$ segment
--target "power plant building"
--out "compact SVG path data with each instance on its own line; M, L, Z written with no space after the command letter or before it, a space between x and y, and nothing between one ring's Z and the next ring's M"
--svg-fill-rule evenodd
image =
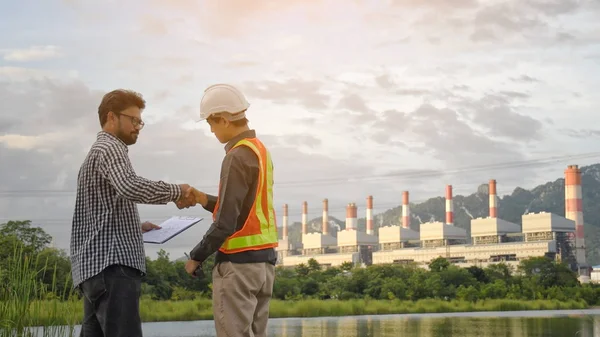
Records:
M357 206L353 203L348 204L346 210L346 229L337 233L337 239L329 235L325 223L328 212L328 204L325 198L323 206L323 232L306 234L306 201L303 205L303 223L302 245L293 246L286 242L287 229L283 228L285 246L279 246L280 258L279 265L292 266L307 262L312 258L325 266L338 266L346 262L358 265L397 263L416 263L424 267L432 260L439 257L444 257L456 265L466 267L474 265L482 267L499 262L516 265L524 258L545 256L556 260L569 262L572 268L579 271L581 283L590 281L591 268L587 265L583 237L583 219L581 207L581 180L579 168L574 164L565 171L565 189L566 217L544 212L522 214L522 226L502 219L498 218L496 183L493 179L489 181L489 217L471 219L469 238L466 229L454 226L454 207L452 199L452 185L446 185L446 213L445 222L435 222L421 223L419 232L410 227L410 211L407 191L403 192L401 225L382 226L378 228L378 236L374 235L372 214L373 196L367 197L367 233L359 231L356 225L357 217ZM284 227L287 226L287 212L284 207Z
M496 180L492 179L488 183L489 199L489 216L485 218L477 218L471 220L471 235L473 244L495 244L499 243L510 242L509 235L519 233L521 233L521 226L497 217L497 191Z

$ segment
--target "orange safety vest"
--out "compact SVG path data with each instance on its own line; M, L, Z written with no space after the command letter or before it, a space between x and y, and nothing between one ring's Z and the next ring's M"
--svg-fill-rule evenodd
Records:
M278 246L278 236L275 211L273 205L273 166L269 152L262 143L256 138L246 138L237 142L230 150L239 146L246 146L253 150L259 160L259 182L257 188L255 199L249 214L242 228L230 236L226 240L218 250L224 253L229 254L252 250L260 250L270 248L274 248ZM216 215L219 208L219 197L218 195L213 215L213 221L216 221Z

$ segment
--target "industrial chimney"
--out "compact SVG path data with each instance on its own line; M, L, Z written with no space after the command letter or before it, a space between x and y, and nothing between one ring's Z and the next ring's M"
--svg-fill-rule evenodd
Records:
M322 234L324 234L325 235L329 233L328 228L329 228L328 217L328 199L324 199L323 202L323 206L322 225Z
M305 200L302 205L302 216L301 220L302 224L302 234L307 234L307 220L308 208L307 203Z
M283 229L282 232L282 236L283 240L287 240L288 238L288 204L284 204L283 207L283 218L282 225Z
M492 218L497 218L497 200L498 200L497 196L496 181L495 179L491 179L489 182L489 217Z
M366 219L366 233L370 235L374 234L373 225L373 197L374 196L370 195L367 198Z
M581 172L577 165L569 165L565 172L565 218L575 221L576 230L575 239L575 245L576 261L579 266L587 266L584 237L584 229L582 201ZM584 276L590 276L588 270L585 268L579 272Z
M357 209L354 203L349 203L346 208L346 229L349 230L356 230L357 228Z
M410 227L410 219L409 198L409 192L407 191L403 191L402 198L402 227L405 228L409 229Z
M447 185L446 188L446 224L449 225L453 225L454 214L453 210L452 189L452 185Z

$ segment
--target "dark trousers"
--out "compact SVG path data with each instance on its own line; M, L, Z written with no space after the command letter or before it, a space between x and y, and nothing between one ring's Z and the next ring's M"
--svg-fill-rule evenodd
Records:
M136 269L120 265L113 265L108 267L100 273L82 283L80 287L84 300L84 317L80 337L142 337L141 321L139 307L139 301L141 293L141 273Z

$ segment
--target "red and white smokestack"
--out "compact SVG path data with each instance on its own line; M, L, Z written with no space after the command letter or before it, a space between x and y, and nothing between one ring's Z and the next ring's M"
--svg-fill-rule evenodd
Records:
M576 229L575 239L576 257L577 263L580 265L586 265L586 256L584 238L584 229L582 201L581 172L577 165L569 165L565 172L565 218L575 221Z
M374 234L373 225L373 197L374 196L370 195L367 198L366 219L366 233L370 235Z
M283 240L287 240L288 238L288 204L284 204L283 207L283 216L282 227L283 225L282 236Z
M452 185L447 185L446 188L446 224L449 225L453 225L454 213L453 209L452 190Z
M302 205L302 215L301 219L302 227L302 234L308 234L307 229L307 224L308 208L307 203L305 200Z
M322 234L328 234L328 229L329 225L328 220L328 199L324 199L323 202L323 206L322 225Z
M497 195L496 180L492 178L489 182L489 217L492 218L497 218L497 199L498 201Z
M355 204L351 203L349 203L346 208L346 229L349 230L356 230L357 228L357 219L356 208Z
M407 191L403 191L402 196L402 227L407 229L410 228L410 219L409 198L409 192Z

